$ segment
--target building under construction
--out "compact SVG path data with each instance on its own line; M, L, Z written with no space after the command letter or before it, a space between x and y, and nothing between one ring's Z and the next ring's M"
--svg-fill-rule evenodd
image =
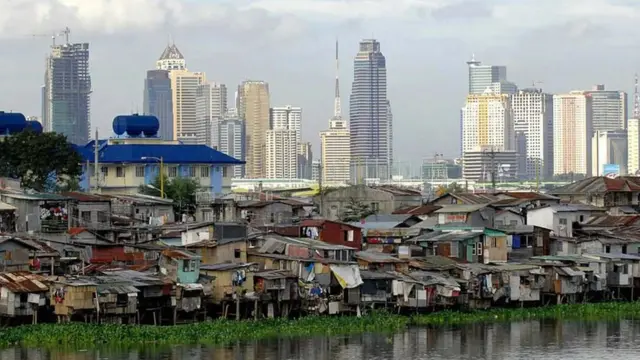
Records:
M90 107L91 79L89 69L89 43L69 43L69 30L65 29L65 43L61 45L52 44L51 53L47 58L45 76L45 84L43 94L43 125L46 131L52 131L66 135L70 143L78 144L86 144L89 138L90 128Z

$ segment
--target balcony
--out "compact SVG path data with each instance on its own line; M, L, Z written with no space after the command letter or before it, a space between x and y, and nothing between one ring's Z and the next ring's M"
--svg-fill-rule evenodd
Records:
M50 220L41 220L41 233L62 233L68 231L68 220L63 220L54 219Z

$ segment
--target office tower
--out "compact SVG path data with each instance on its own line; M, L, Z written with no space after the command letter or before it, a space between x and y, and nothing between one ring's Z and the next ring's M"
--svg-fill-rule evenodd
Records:
M51 131L50 121L48 120L47 115L47 100L46 102L47 94L47 88L44 84L41 87L41 123L43 126L43 131L47 132Z
M290 105L280 107L274 107L270 109L270 129L276 130L283 129L292 130L296 131L296 141L301 143L301 127L302 109L299 107L294 107Z
M492 147L495 151L510 150L515 150L515 138L513 120L513 116L509 96L505 94L494 93L492 90L488 89L482 94L471 94L467 96L466 104L463 110L463 152L476 151L478 147L488 146Z
M320 180L321 164L320 160L318 159L316 159L312 161L312 180L314 181L318 181Z
M594 176L601 176L608 175L615 167L617 175L622 175L627 174L628 141L627 132L624 130L616 131L596 131L592 138L592 159L591 174Z
M591 97L592 109L592 114L593 132L602 131L613 131L627 128L627 113L628 109L626 92L620 91L615 91L605 90L605 85L595 85L591 91L586 91L585 94Z
M297 144L296 137L297 133L295 130L283 129L278 129L274 130L268 130L266 136L266 178L273 179L292 179L297 178Z
M393 150L394 146L393 141L393 116L390 102L391 101L387 100L387 115L388 129L387 133L388 139L388 154L387 156L389 160L389 169L393 169ZM392 173L390 171L389 176L391 177Z
M350 170L351 166L350 159L351 150L350 135L347 122L342 117L339 75L339 46L336 40L336 51L335 55L336 69L334 96L334 113L329 124L329 130L320 133L321 141L321 160L317 162L316 166L312 166L312 179L322 179L325 184L333 183L340 184L350 182ZM317 178L314 176L314 172L318 172ZM388 114L391 106L387 106ZM315 159L312 163L316 163Z
M270 128L270 111L269 88L268 84L263 81L244 81L238 88L237 102L238 116L245 121L246 157L245 173L247 178L264 178L266 174L266 168L265 164L266 158L266 136L267 132Z
M350 99L350 135L351 175L355 183L361 183L368 178L376 178L385 180L389 178L391 169L389 128L388 109L386 60L380 49L380 43L373 39L360 41L359 50L354 60L354 77Z
M484 65L475 59L473 55L471 60L467 62L469 73L468 94L482 94L489 88L494 92L498 93L511 94L515 93L517 89L516 85L507 80L507 71L506 66Z
M195 144L204 143L198 138L198 134L203 134L202 129L198 124L196 113L196 102L198 90L202 84L206 82L205 74L201 72L191 72L187 70L171 70L170 74L172 94L173 114L173 128L174 140L179 140L186 144Z
M584 91L573 91L568 94L553 95L553 135L554 157L554 175L583 174L587 176L591 176L592 114L592 97L587 95Z
M198 127L197 134L198 142L216 149L218 148L218 123L227 112L227 89L224 84L212 83L206 83L198 86L196 97L196 120Z
M161 70L169 71L176 70L186 70L186 61L184 57L175 44L176 43L169 43L156 63L156 69Z
M463 158L463 171L462 175L464 179L476 181L492 181L493 176L497 182L507 181L516 179L518 175L518 155L516 151L512 150L497 150L492 146L479 146L473 150L465 152Z
M543 93L541 89L530 88L521 90L511 96L511 100L514 128L515 132L524 134L526 141L526 147L524 168L519 170L527 179L548 178L553 175L553 97L551 94Z
M634 117L628 120L628 128L627 132L628 146L627 169L628 174L633 175L640 175L640 119Z
M218 128L217 132L218 138L218 150L239 160L245 160L245 122L238 118L234 111L231 111L223 116L222 120L218 122ZM233 178L244 178L244 165L238 165L233 167Z
M92 86L89 68L89 43L69 43L69 32L68 28L65 32L65 43L61 45L52 45L51 53L47 58L47 64L45 74L45 101L43 119L45 131L53 131L65 135L70 143L83 145L88 142L90 129L90 95L92 91Z
M298 144L298 173L297 177L303 179L311 179L312 175L312 167L313 155L311 146L311 142L303 142Z
M160 125L158 137L165 140L174 140L173 127L173 109L171 85L171 81L168 70L151 70L147 72L144 86L143 107L143 114L157 116Z

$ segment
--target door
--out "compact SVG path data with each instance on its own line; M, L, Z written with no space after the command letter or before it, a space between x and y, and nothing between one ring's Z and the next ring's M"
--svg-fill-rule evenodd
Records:
M451 244L449 243L441 243L437 245L437 255L441 256L450 257L451 253Z

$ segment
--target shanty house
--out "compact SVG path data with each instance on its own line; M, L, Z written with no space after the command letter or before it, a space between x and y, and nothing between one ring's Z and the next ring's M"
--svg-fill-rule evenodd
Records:
M33 316L33 322L36 323L37 319L38 310L46 305L46 298L49 291L49 282L45 277L27 272L9 272L0 274L0 314L8 317L29 316Z
M435 211L438 217L438 224L443 225L453 223L463 223L472 226L477 226L494 227L495 209L486 205L488 204L477 204L475 205L450 205L444 206L440 209Z
M188 251L176 249L167 249L162 252L159 263L160 272L176 283L179 284L193 284L197 282L199 277L200 265L201 257Z
M636 176L622 176L615 178L611 178L604 176L586 178L558 188L551 190L549 194L559 197L561 200L573 203L579 203L591 205L597 207L604 207L635 206L640 205L640 177Z
M527 224L549 229L553 231L556 236L573 237L574 223L581 223L585 221L595 214L602 214L607 210L603 208L598 208L591 205L575 204L561 204L531 209L527 210Z
M64 233L69 227L68 205L70 198L56 194L40 193L29 194L13 190L2 190L0 193L0 201L8 204L16 208L16 231L21 232L32 231L46 233Z

